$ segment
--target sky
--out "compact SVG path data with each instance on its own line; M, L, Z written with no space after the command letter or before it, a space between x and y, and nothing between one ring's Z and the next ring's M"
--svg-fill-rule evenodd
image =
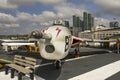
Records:
M71 27L72 25L72 16L75 15L80 16L81 20L83 16L83 12L86 12L91 13L95 20L95 27L96 25L100 25L102 24L106 26L109 26L109 22L114 20L115 19L119 21L120 21L120 0L0 0L0 35L4 35L19 34L28 34L32 31L44 28L46 26L50 25L55 19L59 18L70 21Z

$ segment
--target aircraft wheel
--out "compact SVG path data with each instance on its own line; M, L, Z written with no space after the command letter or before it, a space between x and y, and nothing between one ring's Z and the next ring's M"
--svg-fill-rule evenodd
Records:
M60 69L61 67L61 62L62 61L59 60L55 61L55 65L56 69Z

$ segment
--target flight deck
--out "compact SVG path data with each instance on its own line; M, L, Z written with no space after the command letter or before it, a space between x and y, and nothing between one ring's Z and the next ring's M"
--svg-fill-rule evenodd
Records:
M120 55L113 52L109 50L103 49L93 48L81 47L81 53L80 57L76 58L75 59L73 54L71 54L64 59L63 60L62 64L62 68L58 69L55 68L53 64L53 61L41 60L37 55L37 60L40 66L35 70L35 75L34 80L119 80L120 78ZM17 75L17 73L15 73L15 78L11 79L10 77L10 73L7 75L5 75L5 71L3 67L1 70L0 68L0 79L3 80L18 80ZM5 58L11 60L13 59L13 55L11 54L0 54L0 58ZM31 79L27 76L23 76L22 79L25 80L29 80ZM23 53L22 55L24 55Z

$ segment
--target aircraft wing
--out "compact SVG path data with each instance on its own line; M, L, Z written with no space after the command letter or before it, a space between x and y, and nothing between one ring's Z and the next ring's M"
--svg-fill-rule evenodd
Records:
M33 40L32 42L28 40L0 40L3 42L1 43L4 47L5 45L8 46L15 46L18 45L16 46L29 45L35 45L35 42Z
M72 37L72 42L71 47L73 47L83 42L102 42L100 43L109 42L116 42L116 40L112 39L114 40L110 39L112 40L105 40L95 39L91 39L81 38L73 36Z
M18 43L2 43L3 46L6 46L4 45L9 46L15 46L18 45L16 46L28 45L34 45L36 44L31 42L27 43L22 43L16 42Z
M116 42L116 40L115 39L107 40L95 39L90 39L82 38L84 42Z
M0 41L5 42L28 42L28 40L17 40L5 39L0 39Z
M83 42L83 39L73 36L72 37L72 42L71 47L73 47Z

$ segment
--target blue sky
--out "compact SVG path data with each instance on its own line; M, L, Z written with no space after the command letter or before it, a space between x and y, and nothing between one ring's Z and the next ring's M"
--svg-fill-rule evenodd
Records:
M31 31L43 28L45 26L50 25L53 21L59 17L65 20L69 20L71 23L72 25L72 15L77 15L81 17L82 19L83 13L85 11L92 14L95 18L95 26L101 24L108 26L110 21L112 21L115 17L117 21L118 20L120 19L120 0L0 0L0 34L29 34Z

